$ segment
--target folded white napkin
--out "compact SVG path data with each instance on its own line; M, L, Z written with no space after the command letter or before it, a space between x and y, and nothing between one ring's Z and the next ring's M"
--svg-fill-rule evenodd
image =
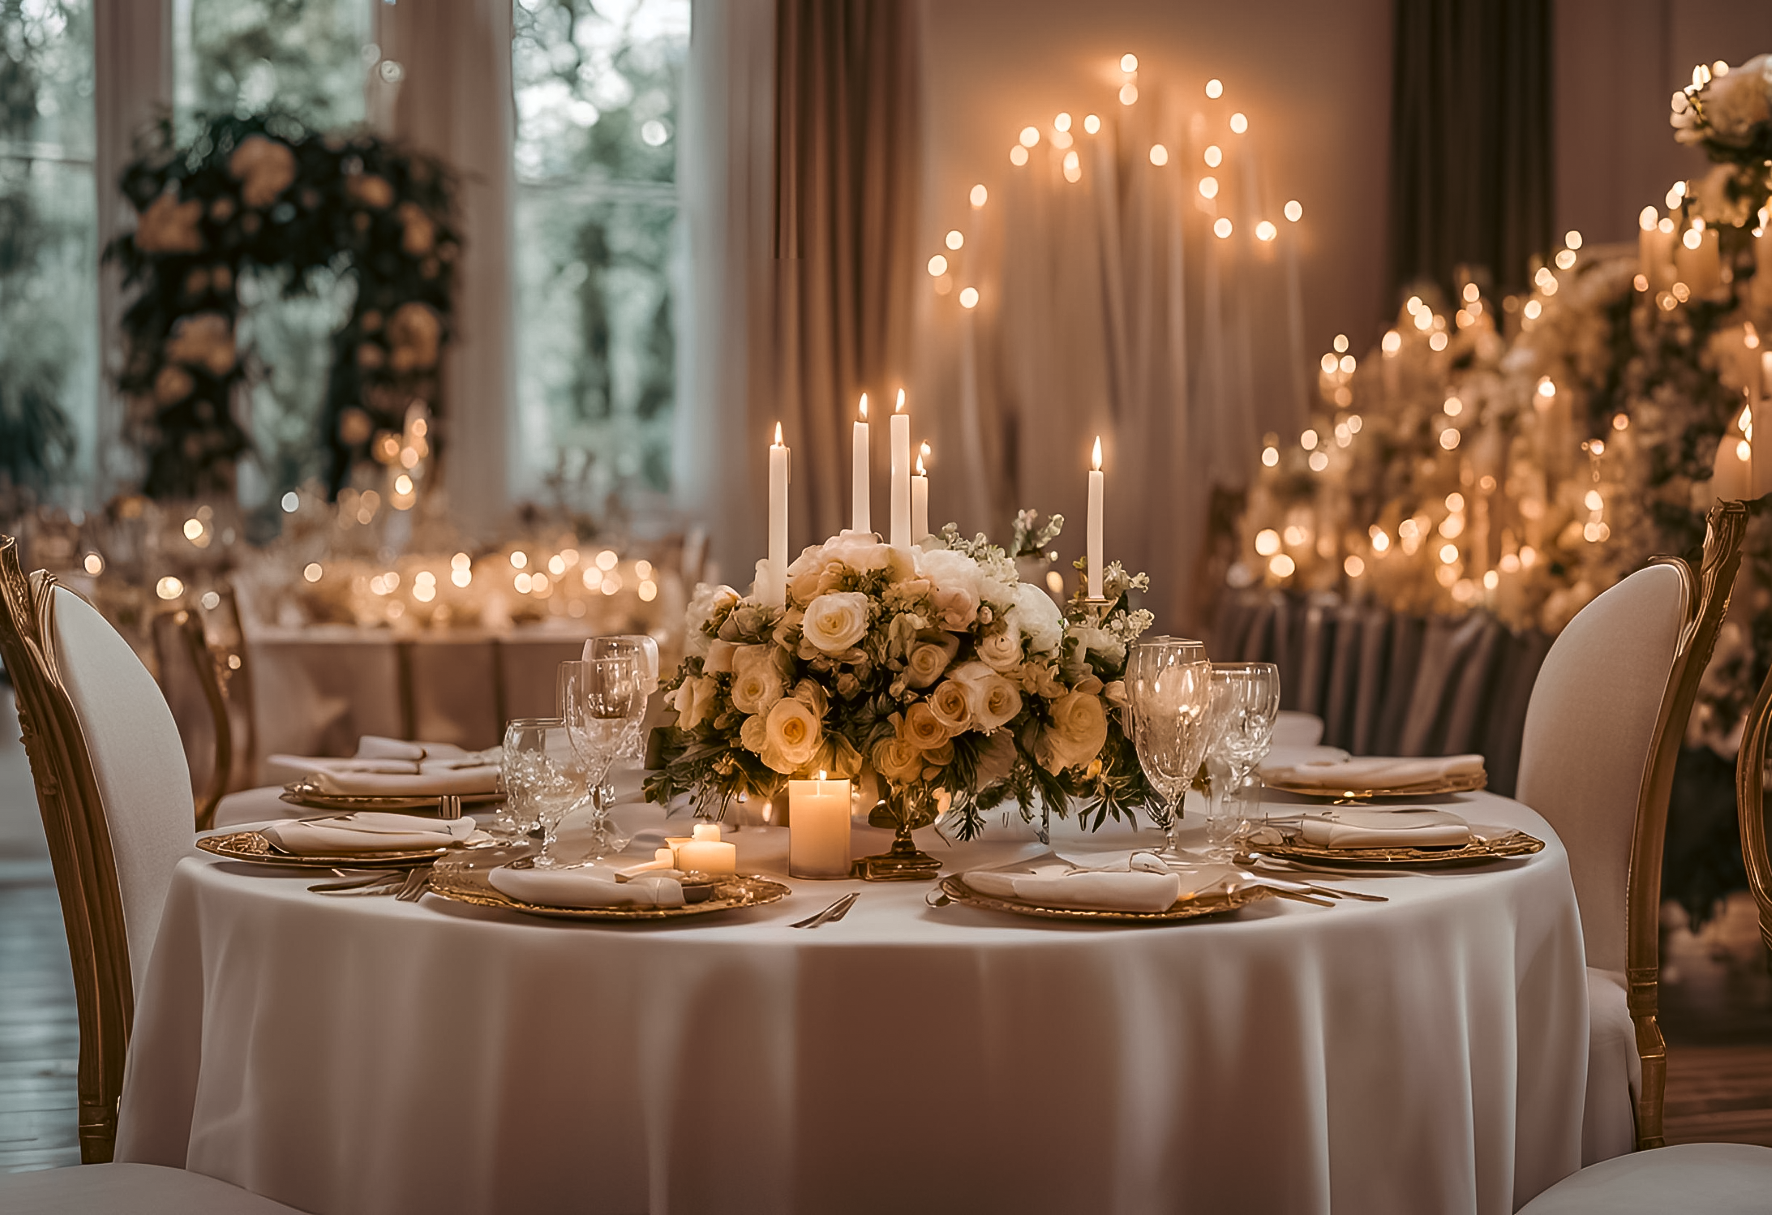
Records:
M679 907L685 904L681 884L673 877L645 876L619 883L615 869L600 864L580 867L552 869L497 867L488 871L488 879L495 889L515 899L539 906L590 908L631 906L648 907Z
M1319 788L1328 791L1359 790L1373 788L1405 788L1453 778L1481 775L1484 770L1484 758L1476 753L1441 757L1410 758L1398 757L1356 757L1337 762L1311 762L1263 766L1263 776L1270 782Z
M1277 714L1271 740L1275 747L1309 747L1319 744L1325 729L1325 721L1316 715L1297 711L1281 710Z
M455 744L401 740L383 736L365 735L360 737L356 758L397 759L415 761L430 759L458 758L470 754Z
M1471 842L1471 827L1463 817L1443 810L1420 808L1395 809L1348 807L1324 814L1303 817L1300 832L1306 842L1319 847L1340 848L1426 847L1460 846Z
M320 854L417 850L445 846L468 838L477 827L471 815L450 821L396 813L364 811L318 818L284 820L261 828L261 833L283 851L296 854Z
M397 796L420 797L454 794L470 796L495 794L501 770L496 751L432 759L346 758L271 756L271 763L304 769L315 787L321 792L337 796Z
M1184 886L1184 875L1171 869L1161 858L1149 853L1133 853L1127 858L1098 867L1080 867L1049 852L1028 860L994 868L967 871L961 877L968 887L988 897L1013 899L1042 906L1111 911L1160 912L1169 909L1185 894L1192 895L1208 887L1195 885L1192 874Z

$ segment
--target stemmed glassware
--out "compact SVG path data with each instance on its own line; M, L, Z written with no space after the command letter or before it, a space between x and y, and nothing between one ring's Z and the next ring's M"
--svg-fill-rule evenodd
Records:
M567 733L584 773L586 794L581 803L593 811L582 833L575 830L573 843L585 845L585 860L619 851L627 842L613 824L602 786L613 763L628 748L643 722L647 706L646 679L641 659L634 654L562 663L559 685L561 714Z
M648 699L658 690L660 665L658 644L655 638L642 634L590 638L585 642L582 656L584 660L631 657L638 663L642 682L642 695ZM644 761L645 739L643 720L636 722L618 758L640 763ZM613 791L605 787L605 798L611 796Z
M503 746L501 779L506 797L496 814L493 833L519 840L539 825L544 832L542 858L535 862L545 867L553 865L557 831L562 818L584 798L584 783L576 777L573 749L561 718L518 718L507 723Z
M1162 798L1161 814L1152 816L1166 831L1166 855L1176 855L1176 831L1186 790L1193 784L1210 741L1211 664L1207 661L1203 645L1196 641L1163 637L1142 642L1130 656L1126 678L1135 746L1147 780Z
M1214 762L1227 770L1229 779L1222 790L1215 789L1207 821L1208 848L1216 855L1229 855L1238 836L1257 824L1260 808L1260 781L1256 776L1252 806L1243 789L1252 773L1270 752L1282 692L1278 667L1272 663L1237 662L1211 664L1213 735L1209 755Z

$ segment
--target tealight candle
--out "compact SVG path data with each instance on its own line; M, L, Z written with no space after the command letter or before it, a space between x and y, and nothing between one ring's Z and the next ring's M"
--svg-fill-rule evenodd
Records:
M736 845L722 842L719 824L708 823L695 825L692 838L675 846L674 851L678 868L687 871L697 871L707 873L736 873Z
M790 816L789 857L789 875L804 878L842 878L850 875L852 863L850 829L851 784L850 780L828 780L822 771L817 780L792 780L788 781Z

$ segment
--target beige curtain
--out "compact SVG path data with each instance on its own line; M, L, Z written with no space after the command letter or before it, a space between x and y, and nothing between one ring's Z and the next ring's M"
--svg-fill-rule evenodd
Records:
M396 90L372 83L367 109L383 131L441 159L458 173L464 245L456 291L456 334L444 362L445 482L452 516L470 534L494 534L509 502L507 422L514 407L512 244L512 147L516 130L510 56L512 17L509 0L426 0L425 4L377 5L377 39L385 58L400 64L404 75Z
M773 302L776 398L786 439L795 450L790 548L816 542L849 525L851 428L860 391L869 391L874 420L885 419L909 372L910 291L915 271L918 93L918 4L890 0L781 0L777 3ZM884 486L888 460L885 425L874 428L875 483Z

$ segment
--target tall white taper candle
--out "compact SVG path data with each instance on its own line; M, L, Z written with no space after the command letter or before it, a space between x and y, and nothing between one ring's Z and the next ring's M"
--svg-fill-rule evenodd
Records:
M788 489L790 474L790 450L783 444L781 426L777 422L774 442L769 451L769 514L768 567L761 598L767 605L778 606L785 603L786 577L788 562Z
M870 489L870 447L867 394L863 392L860 398L860 419L853 426L852 475L852 530L859 533L871 532Z
M1101 469L1102 461L1101 439L1097 436L1093 447L1092 468L1088 479L1087 550L1087 594L1091 599L1102 598L1103 538L1103 508L1104 474Z
M919 543L930 534L928 518L928 500L929 484L924 460L929 455L929 444L923 443L915 464L915 470L911 485L911 534L914 542Z
M904 391L899 389L895 411L890 421L891 465L891 506L889 542L894 547L908 552L912 544L910 490L911 471L909 417L904 412Z

